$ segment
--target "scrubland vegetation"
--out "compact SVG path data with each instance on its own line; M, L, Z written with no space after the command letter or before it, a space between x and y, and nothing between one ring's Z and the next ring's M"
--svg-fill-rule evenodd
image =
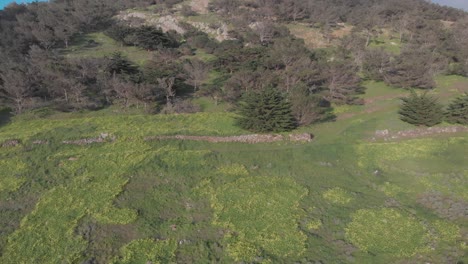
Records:
M358 1L322 0L273 2L234 0L192 1L58 1L11 6L0 12L0 263L388 263L467 263L468 151L467 117L468 65L467 13L421 1ZM176 135L225 137L253 133L314 134L313 142L278 141L258 144L182 140Z

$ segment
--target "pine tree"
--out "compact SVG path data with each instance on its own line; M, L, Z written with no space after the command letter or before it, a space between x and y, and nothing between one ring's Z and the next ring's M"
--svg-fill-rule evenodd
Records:
M270 88L258 93L249 93L245 94L240 106L239 112L241 116L237 121L239 126L247 130L255 132L279 132L293 130L296 126L296 122L292 114L291 105L283 96L280 91Z
M428 96L426 92L420 95L418 95L415 91L411 91L411 95L406 98L402 98L403 103L401 107L399 112L401 120L408 123L416 125L433 126L440 123L442 121L443 115L442 105L439 104L437 98L431 97L433 96Z
M446 120L450 123L456 123L466 125L468 125L468 93L465 93L465 94L453 100L448 107L446 113Z

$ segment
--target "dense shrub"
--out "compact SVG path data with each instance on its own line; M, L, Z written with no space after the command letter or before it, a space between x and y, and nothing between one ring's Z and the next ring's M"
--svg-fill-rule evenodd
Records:
M412 91L410 96L406 98L402 98L403 103L399 111L401 121L420 126L422 125L427 126L433 126L442 122L443 117L443 113L442 106L438 103L437 99L424 93L419 95L414 91Z
M170 33L165 33L159 28L148 26L135 27L135 28L120 24L116 24L106 31L107 35L116 40L126 45L131 46L135 46L150 50L154 50L166 47L174 48L179 46L174 34Z
M275 132L288 131L294 129L296 126L296 122L292 114L291 105L278 90L270 88L258 93L249 93L244 96L243 101L240 106L239 112L241 116L238 120L238 125L243 128L255 132Z
M466 125L468 125L468 93L465 93L465 94L453 100L448 107L446 111L446 120L451 123L456 123Z

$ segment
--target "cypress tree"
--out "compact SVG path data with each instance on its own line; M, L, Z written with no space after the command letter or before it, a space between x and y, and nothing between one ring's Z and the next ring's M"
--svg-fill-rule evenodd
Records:
M297 126L291 110L291 105L279 91L271 88L258 93L249 93L245 94L241 102L239 111L240 117L237 121L238 125L243 128L255 132L276 132L289 131L293 129Z
M428 96L426 92L420 95L418 95L415 91L411 91L411 95L406 98L402 98L403 103L401 107L399 112L401 120L408 123L420 126L422 125L427 126L433 126L440 123L442 121L443 115L442 105L439 104L437 98L431 97L433 96Z
M453 100L448 107L446 113L446 120L450 123L456 123L466 125L468 125L468 93L465 93L465 94Z

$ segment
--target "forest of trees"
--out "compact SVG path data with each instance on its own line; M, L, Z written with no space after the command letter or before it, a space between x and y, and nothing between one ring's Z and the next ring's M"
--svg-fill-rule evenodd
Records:
M27 5L12 4L0 13L0 103L17 114L39 107L52 107L61 111L73 111L81 109L99 109L116 103L124 107L141 106L151 112L196 112L198 108L185 99L195 96L211 96L216 102L223 101L238 104L244 94L271 89L279 91L287 100L297 124L302 125L333 119L330 110L332 104L363 104L358 95L364 92L363 80L383 81L393 87L428 89L435 88L435 74L455 74L468 76L468 15L460 10L432 4L422 0L309 0L305 1L283 0L218 0L210 2L209 11L219 13L233 28L228 32L232 39L219 42L190 25L184 23L185 33L165 32L158 28L146 26L130 26L113 18L120 10L157 4L158 8L153 11L168 14L195 15L185 6L178 8L179 0L156 1L132 0L56 0L46 3L35 3ZM142 65L138 65L119 53L112 53L103 58L66 58L62 51L74 43L80 36L92 32L103 32L124 46L134 46L149 51L148 60ZM326 32L342 22L353 26L351 33L338 40L333 47L311 50L301 41L291 34L285 24L299 21ZM377 41L383 30L391 31L402 43L401 52L396 53L380 48L371 48L370 44ZM186 58L198 49L216 58L209 61ZM204 82L212 72L216 77L208 85Z

